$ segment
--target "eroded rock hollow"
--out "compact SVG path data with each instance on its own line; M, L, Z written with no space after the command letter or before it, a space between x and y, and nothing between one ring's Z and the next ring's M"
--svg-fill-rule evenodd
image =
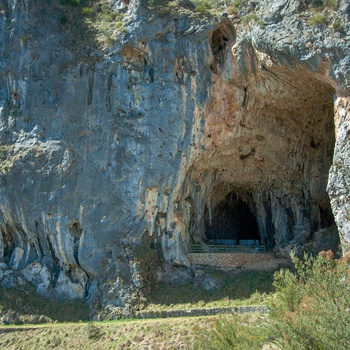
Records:
M136 0L126 4L110 1L113 8L123 7L125 29L115 34L114 41L102 49L83 31L77 31L57 17L57 8L31 1L10 0L1 2L0 116L1 148L0 231L0 262L3 269L15 269L37 286L38 292L60 298L84 298L92 304L99 300L108 305L123 307L136 302L141 290L148 290L158 281L176 282L190 277L189 244L218 239L230 240L253 239L285 254L292 249L316 251L331 248L336 250L340 239L344 253L350 249L349 224L349 95L349 5L344 1L338 2L336 15L341 19L344 31L336 33L328 26L311 27L302 15L306 5L301 1L260 2L258 9L265 24L251 23L245 26L239 18L225 14L219 17L193 16L188 12L158 16L156 12ZM2 284L12 284L11 280L1 277Z
M235 60L235 47L233 46L230 55L221 58L220 62L226 62L226 74L212 76L212 88L210 100L205 109L205 123L201 143L204 149L199 159L193 161L189 170L189 187L187 195L193 199L195 208L192 214L194 236L204 238L208 229L208 215L213 217L209 221L219 219L223 211L237 211L237 219L242 217L251 222L249 215L253 215L258 227L258 237L256 231L251 233L251 238L257 238L269 246L306 242L319 229L331 227L334 223L332 211L326 189L329 169L332 162L335 138L334 123L334 105L335 91L330 85L320 81L302 69L291 70L277 66L270 57L251 47L245 48L249 55L243 58L244 62ZM247 222L233 224L239 232ZM240 209L250 212L238 214ZM232 204L232 195L237 197ZM248 56L250 61L247 66Z

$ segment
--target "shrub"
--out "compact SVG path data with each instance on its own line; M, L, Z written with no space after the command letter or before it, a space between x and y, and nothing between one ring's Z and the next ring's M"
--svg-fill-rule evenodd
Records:
M232 14L237 14L238 12L238 8L236 6L232 6L229 8L229 12Z
M120 20L116 22L115 25L116 29L120 32L122 32L126 31L126 28L125 28L123 23L122 20Z
M278 349L291 350L329 350L350 349L350 257L334 260L332 251L322 252L317 256L306 255L301 259L291 255L295 267L295 271L283 269L275 274L274 285L276 289L276 293L269 303L270 312L265 319L263 315L257 320L232 315L220 318L212 328L201 329L194 343L194 349L216 350L237 349L260 349L265 345L277 345Z
M335 21L332 25L332 28L334 32L338 32L342 31L343 28L342 27L340 22L339 21Z
M65 5L77 6L80 5L81 0L61 0L61 3Z
M65 24L68 20L67 15L63 13L61 14L60 15L59 19L62 24Z
M201 328L194 342L193 349L196 350L223 350L234 349L241 350L245 349L250 350L257 349L261 349L267 340L266 326L260 324L260 327L257 321L250 315L233 315L229 316L222 316L211 329Z
M320 253L316 258L305 254L303 261L291 255L295 266L295 272L283 270L275 275L276 297L271 304L270 322L274 333L274 343L285 349L320 349L334 350L343 349L350 349L350 271L347 259L334 260L332 251Z
M318 13L319 14L315 14L310 20L310 24L313 26L324 24L326 21L326 16L324 14Z
M157 10L158 10L163 7L168 7L169 5L169 1L171 0L149 0L148 3L150 7L157 8Z
M211 9L211 5L208 0L203 0L199 2L195 8L194 11L197 12L204 14L209 14L209 10Z
M94 15L94 10L92 8L88 7L83 7L82 10L82 14L87 16L91 16Z

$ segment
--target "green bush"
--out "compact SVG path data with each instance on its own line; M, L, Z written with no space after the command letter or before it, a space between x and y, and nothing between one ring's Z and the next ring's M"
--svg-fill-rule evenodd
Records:
M320 253L316 258L305 254L303 261L291 255L295 266L295 272L283 270L275 274L276 297L271 304L270 321L274 337L274 343L286 350L298 349L302 350L313 349L321 350L325 349L329 350L350 349L350 280L349 259L334 260L332 251Z
M86 16L90 16L94 15L94 9L90 7L83 7L82 10L82 14Z
M261 349L267 341L266 325L264 325L264 321L260 318L260 324L250 315L232 315L221 317L211 329L201 328L194 342L193 349L196 350L226 350L230 349L247 350Z
M334 260L332 251L322 252L316 257L306 254L302 260L292 254L291 257L295 267L295 271L283 269L275 274L274 285L276 289L276 293L270 301L268 317L261 316L257 319L240 316L229 316L223 317L210 329L204 328L199 331L194 343L194 349L209 350L222 350L227 349L254 350L261 349L265 345L277 345L278 349L291 350L340 350L350 349L350 257Z
M171 0L149 0L148 3L150 7L157 8L157 10L158 10L163 7L168 7L169 5L169 1Z
M338 32L342 31L343 28L342 27L340 22L339 21L335 21L332 25L332 28L334 32Z
M209 1L207 0L201 0L194 9L194 11L200 13L205 14L209 14L209 10L211 9L211 5Z
M68 19L67 15L63 13L61 13L59 19L62 24L63 24L67 23Z
M316 14L310 19L310 23L313 27L314 26L318 25L323 24L325 23L327 19L325 15L320 13Z
M80 5L81 0L61 0L61 3L65 5L77 6Z

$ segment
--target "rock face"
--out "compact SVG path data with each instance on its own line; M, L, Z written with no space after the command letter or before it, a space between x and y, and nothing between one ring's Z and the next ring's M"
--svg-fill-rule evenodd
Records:
M336 10L326 10L329 22L312 27L308 21L312 13L303 1L261 1L259 7L253 2L243 9L240 17L224 14L217 18L195 15L190 10L174 11L162 16L136 0L126 4L110 1L113 8L122 8L127 13L123 20L124 30L118 32L110 47L101 49L76 16L75 32L59 16L60 4L48 6L40 1L8 0L1 3L0 114L1 149L0 226L0 262L23 272L26 279L36 284L40 293L61 298L85 298L92 303L98 300L117 307L136 302L141 290L147 290L157 281L179 281L192 278L187 252L190 242L202 242L205 238L237 239L256 239L272 248L306 245L323 232L332 249L341 240L343 252L350 251L349 145L350 105L349 6L345 0L339 2ZM260 22L242 22L248 6L261 16ZM330 24L340 23L338 32Z

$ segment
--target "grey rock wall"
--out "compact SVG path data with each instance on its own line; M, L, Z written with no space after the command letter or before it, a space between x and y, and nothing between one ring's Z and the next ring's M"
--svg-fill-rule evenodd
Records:
M306 5L297 1L262 2L256 10L265 22L263 29L256 23L246 27L236 18L226 14L217 19L188 13L161 16L136 1L128 5L111 2L112 6L126 10L125 29L117 34L113 45L101 50L77 16L75 32L60 22L59 8L37 1L8 0L1 3L0 108L1 165L0 192L0 261L23 272L25 278L37 285L38 292L60 298L85 298L91 302L102 299L104 303L120 307L137 302L141 290L147 290L158 281L179 281L193 278L187 254L189 243L203 240L213 221L223 219L218 209L232 193L247 205L256 219L260 240L271 247L302 246L312 240L320 230L334 231L334 223L338 226L344 251L348 250L349 240L347 210L347 129L349 85L349 6L343 1L334 15L341 19L344 32L334 33L330 26L311 27L300 12ZM337 121L334 127L334 102L336 98ZM331 240L334 247L338 242L337 232ZM332 207L326 190L327 180Z

